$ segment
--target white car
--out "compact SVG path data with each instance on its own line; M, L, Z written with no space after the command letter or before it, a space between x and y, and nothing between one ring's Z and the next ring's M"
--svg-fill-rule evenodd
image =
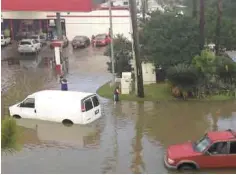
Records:
M3 35L1 35L1 46L8 46L6 45L11 44L11 38L10 37L6 37Z
M33 39L24 39L22 40L21 40L18 46L18 52L22 54L23 53L38 53L40 51L41 47L41 46L40 42L37 41Z
M92 122L96 120L101 117L101 107L98 98L96 94L90 93L71 91L49 90L43 90L45 91L40 91L30 95L24 100L21 102L9 107L10 115L16 118L20 118L37 119L58 122L74 124L87 124Z

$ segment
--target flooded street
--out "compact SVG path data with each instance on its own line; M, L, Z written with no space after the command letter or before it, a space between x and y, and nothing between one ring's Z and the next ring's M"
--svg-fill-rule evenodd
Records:
M87 126L74 125L71 127L66 127L61 124L43 121L23 119L17 120L18 125L22 128L22 138L19 143L22 143L22 149L18 152L6 154L2 154L2 173L59 173L134 173L174 173L165 168L163 164L163 154L168 145L184 142L190 140L194 141L200 139L204 134L208 130L236 129L236 101L220 102L172 102L160 103L146 102L140 103L123 101L115 105L112 100L101 98L101 103L103 110L102 118ZM28 94L41 89L60 89L60 85L51 70L40 63L43 57L52 55L52 52L46 48L36 59L29 59L22 61L20 65L8 66L6 62L2 62L2 88L6 87L6 94L2 96L5 112L9 104L14 104L17 100L22 99ZM107 71L107 67L106 62L110 59L102 55L104 48L93 49L89 48L74 51L69 47L64 53L69 56L69 75L67 76L69 89L74 90L91 92L95 92L99 86L111 79L111 75ZM236 173L236 169L231 170L202 170L201 173ZM4 57L3 50L9 48L3 48L2 57Z

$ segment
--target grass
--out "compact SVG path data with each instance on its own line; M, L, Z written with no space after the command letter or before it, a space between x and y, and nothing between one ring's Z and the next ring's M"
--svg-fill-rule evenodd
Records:
M120 100L133 101L159 101L170 100L174 100L170 92L170 88L169 88L168 84L164 83L159 83L161 84L156 84L144 85L144 89L145 97L143 98L138 98L134 93L132 94L120 94ZM110 87L110 82L109 82L105 84L98 89L97 92L100 96L105 97L103 98L113 99L113 92L115 88L116 87Z
M19 136L19 129L16 123L15 119L12 118L12 117L8 117L4 119L3 118L1 125L1 149L4 150L18 150L19 148L18 142Z
M120 100L131 101L168 101L175 100L177 99L173 97L171 93L169 85L166 83L160 83L156 84L144 85L144 89L145 97L143 98L138 98L134 93L130 94L120 94ZM113 99L113 92L115 88L116 87L110 87L110 81L102 86L97 90L97 94L104 98ZM196 101L220 101L231 100L235 99L235 98L231 96L221 95L214 95L204 99L189 99L187 100Z
M216 95L209 97L208 100L213 101L219 101L232 100L236 98L232 96L220 95Z

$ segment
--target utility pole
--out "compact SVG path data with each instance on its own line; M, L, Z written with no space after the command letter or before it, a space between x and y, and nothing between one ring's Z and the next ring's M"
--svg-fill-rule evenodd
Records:
M204 30L205 22L205 0L200 0L200 50L203 50L204 49L205 41L205 34Z
M222 9L222 0L218 0L217 7L218 14L217 15L216 31L216 39L215 44L216 42L215 49L216 55L219 55L220 49L220 37L221 25Z
M132 25L131 14L130 9L129 7L130 17L130 26L131 32L130 30L131 37L132 51L133 62L134 76L135 90L135 94L138 95L137 90L137 74L136 65L135 56L134 47L133 34Z
M135 58L136 67L137 77L137 87L138 97L142 98L144 97L144 93L143 80L142 69L140 59L140 53L139 38L137 22L137 9L136 0L129 0L130 11L131 15L132 26L134 46Z
M58 11L56 14L56 26L58 38L60 40L64 39L62 37L62 32L61 19L60 14Z
M112 72L113 77L112 80L112 84L110 85L115 85L115 65L114 56L114 52L113 37L113 31L112 16L112 0L109 0L109 18L110 26L109 31L111 40L110 45L111 52L111 56Z

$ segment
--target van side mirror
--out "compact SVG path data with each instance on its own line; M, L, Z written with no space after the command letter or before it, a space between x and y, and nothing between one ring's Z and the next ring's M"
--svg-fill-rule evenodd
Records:
M19 106L22 107L25 105L22 103L21 102Z

